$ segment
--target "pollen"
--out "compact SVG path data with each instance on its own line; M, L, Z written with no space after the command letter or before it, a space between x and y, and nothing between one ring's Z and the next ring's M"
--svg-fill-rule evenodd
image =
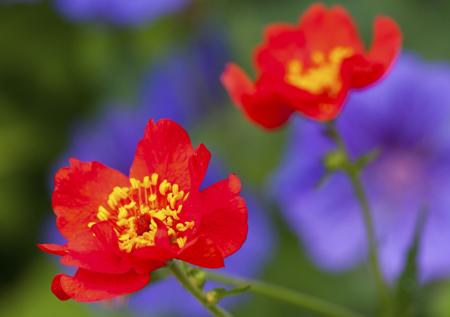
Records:
M166 179L161 179L158 174L154 173L149 176L145 176L142 180L131 178L129 187L115 187L106 200L106 204L98 206L97 221L89 222L88 227L92 227L96 223L102 221L109 221L114 227L115 232L117 233L120 249L126 252L130 252L134 249L148 246L152 246L156 244L156 237L158 230L162 230L166 232L172 244L179 248L183 248L186 244L188 240L188 236L195 226L195 222L193 221L182 219L183 204L187 199L190 193L185 193L178 184L172 184Z
M334 47L327 55L321 51L313 51L310 56L309 66L303 65L301 61L297 59L290 60L287 64L285 78L286 82L292 85L316 95L326 93L332 96L336 96L342 88L342 83L340 77L340 71L343 60L353 55L353 50L348 47Z

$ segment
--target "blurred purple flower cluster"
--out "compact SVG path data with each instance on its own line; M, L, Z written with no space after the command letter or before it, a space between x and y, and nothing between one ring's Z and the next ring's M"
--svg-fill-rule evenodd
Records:
M181 10L189 4L191 0L56 0L56 6L59 11L70 19L78 21L90 21L95 20L118 25L135 25L149 22L161 16L176 12Z
M337 123L353 159L376 149L380 154L364 171L362 175L372 208L382 268L388 280L392 281L398 277L404 266L408 250L412 243L417 221L421 210L426 210L428 215L420 243L418 262L421 280L425 281L450 275L450 254L447 249L450 239L450 134L450 69L449 65L426 63L414 56L403 55L389 75L382 83L365 91L353 94ZM288 222L301 239L315 262L326 270L341 270L350 268L363 261L367 256L366 236L358 204L349 181L343 173L332 174L322 185L318 185L325 172L322 160L324 156L334 148L333 142L325 136L322 126L312 122L295 121L284 157L274 177L273 191Z

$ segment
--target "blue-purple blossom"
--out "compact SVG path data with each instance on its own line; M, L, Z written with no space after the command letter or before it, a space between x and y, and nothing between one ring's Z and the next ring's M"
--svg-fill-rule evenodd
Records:
M131 25L140 24L151 21L161 16L176 12L181 10L189 4L191 0L56 0L56 8L69 19L77 21L98 21L120 25Z
M367 191L375 224L382 268L387 278L391 281L398 277L404 266L408 249L411 245L420 212L426 210L428 215L420 242L418 264L421 281L425 281L450 275L450 253L447 248L450 243L450 113L450 66L440 63L427 63L413 56L404 55L399 60L393 70L379 85L352 95L337 123L352 157L356 158L377 148L379 155L364 171L362 175L364 185ZM273 190L287 221L300 238L314 261L322 268L336 271L351 268L367 258L366 235L361 216L361 212L348 179L343 172L335 173L319 186L319 181L325 173L322 158L336 147L325 135L323 125L303 120L294 122L284 158L274 177L275 183Z

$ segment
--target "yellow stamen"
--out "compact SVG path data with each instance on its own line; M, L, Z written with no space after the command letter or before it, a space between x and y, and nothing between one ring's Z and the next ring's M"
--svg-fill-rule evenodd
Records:
M156 186L158 181L158 174L154 173L151 176L151 184L152 186Z
M109 211L102 206L101 205L98 209L97 218L102 221L107 221L110 215Z
M342 86L340 78L340 71L343 60L353 55L353 50L349 47L334 47L327 56L321 51L313 51L310 58L312 66L304 68L301 62L297 59L290 60L287 65L287 71L285 76L285 80L292 85L314 94L328 93L334 97L340 90Z
M178 244L179 248L183 248L185 245L187 241L187 237L180 237L176 239L176 243Z
M97 217L97 221L89 222L87 226L91 227L99 221L112 221L115 225L114 230L118 236L119 244L119 248L126 252L131 252L133 249L138 248L155 245L155 240L159 224L164 225L168 235L171 237L171 243L175 244L180 248L184 247L188 240L187 236L180 237L180 234L193 229L195 225L195 221L189 221L179 222L181 213L183 209L183 203L188 199L189 194L180 189L179 185L170 183L166 178L159 182L160 178L158 174L154 173L149 176L143 177L142 181L134 178L129 179L130 184L129 187L115 187L106 199L106 209L103 205L98 207Z

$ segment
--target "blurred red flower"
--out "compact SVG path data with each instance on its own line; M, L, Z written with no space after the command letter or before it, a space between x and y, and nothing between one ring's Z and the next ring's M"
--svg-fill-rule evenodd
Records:
M221 79L233 101L246 115L250 120L267 129L273 129L282 126L289 118L293 112L299 112L311 119L322 121L332 120L340 113L349 91L355 88L362 88L374 83L386 73L401 49L401 33L397 24L389 17L376 17L374 25L374 37L372 48L366 52L351 17L344 8L337 6L328 9L319 3L311 6L300 20L298 25L282 24L272 24L265 29L265 42L256 49L254 60L258 78L254 84L239 66L232 64L227 65Z
M233 175L203 190L198 189L206 173L210 158L210 152L202 145L194 149L188 136L182 127L170 120L160 120L155 124L152 120L148 123L144 138L139 142L129 177L98 162L81 162L75 159L70 159L70 166L60 169L55 176L55 187L52 198L53 208L56 215L58 228L68 241L66 245L44 244L38 245L43 251L61 256L61 263L79 268L74 276L59 274L54 277L51 288L54 294L61 300L72 299L85 302L108 299L142 289L149 281L151 272L163 266L171 259L179 259L205 268L218 268L224 266L224 258L237 251L246 239L247 231L247 208L240 194L241 185L239 179Z

